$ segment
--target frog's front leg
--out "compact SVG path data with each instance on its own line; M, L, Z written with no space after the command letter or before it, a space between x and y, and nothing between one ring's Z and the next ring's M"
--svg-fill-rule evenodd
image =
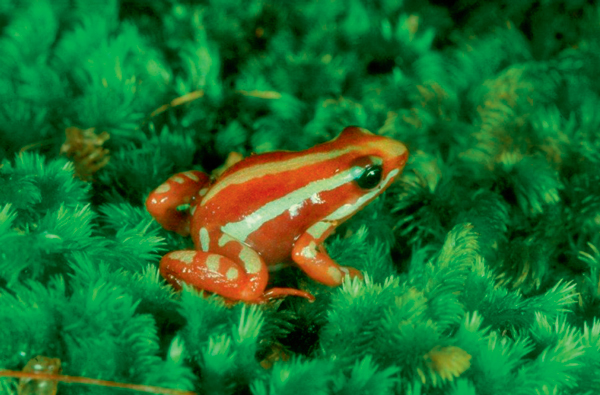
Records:
M149 212L165 229L174 231L184 236L189 235L190 219L190 213L186 206L187 205L193 206L199 201L195 198L200 198L199 193L209 182L209 176L201 171L186 171L174 175L150 193L146 201L146 207Z
M348 275L352 277L362 277L360 271L350 267L343 267L337 264L334 260L330 258L322 243L333 231L338 223L334 222L321 221L311 226L296 242L292 251L292 258L305 273L314 280L329 286L336 286L341 284L344 276Z
M160 272L167 281L177 288L181 288L181 283L187 283L198 289L216 293L230 300L240 300L255 303L263 303L270 299L291 295L304 297L310 300L315 300L312 295L301 290L284 288L272 288L265 292L268 279L268 273L267 266L259 254L247 245L228 235L224 234L215 242L219 245L215 248L216 252L191 250L177 251L166 254L160 262Z

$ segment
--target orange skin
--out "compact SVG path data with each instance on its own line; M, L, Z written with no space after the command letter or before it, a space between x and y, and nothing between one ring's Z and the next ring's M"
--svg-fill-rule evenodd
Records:
M183 172L173 176L151 193L146 202L147 210L164 228L184 235L191 234L196 250L175 251L163 256L160 265L160 273L175 287L180 288L182 282L201 290L217 293L228 299L259 303L272 298L293 295L314 299L309 293L297 289L275 288L265 291L268 280L268 267L293 260L310 278L330 286L339 286L345 276L360 276L360 272L350 267L341 267L329 257L322 243L338 226L383 192L401 172L408 158L408 151L402 143L389 138L374 135L359 127L347 127L336 139L299 152L287 152L281 151L251 156L236 163L211 183L208 175L198 171ZM190 204L189 211L177 211L178 206Z

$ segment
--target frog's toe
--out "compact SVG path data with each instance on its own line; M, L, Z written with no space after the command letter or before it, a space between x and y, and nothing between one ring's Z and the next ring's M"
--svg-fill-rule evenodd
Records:
M362 273L358 270L354 268L350 267L340 267L340 271L345 275L343 276L348 276L351 278L359 277L357 278L362 279L363 279L363 277Z
M270 300L273 299L283 298L287 296L295 296L302 297L309 300L311 303L315 301L315 297L308 292L297 289L289 288L272 288L265 291L263 294L259 303L265 303Z

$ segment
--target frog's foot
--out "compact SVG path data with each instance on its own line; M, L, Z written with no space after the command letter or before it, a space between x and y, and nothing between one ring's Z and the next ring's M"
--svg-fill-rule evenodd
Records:
M308 299L311 303L315 301L315 297L308 292L297 289L289 288L271 288L263 293L261 300L261 302L266 302L272 299L276 299L283 298L287 296L295 296L302 297Z
M190 213L188 208L195 206L201 197L202 189L208 185L209 181L209 176L203 172L197 171L187 171L181 173L175 174L153 191L151 192L146 201L146 206L148 211L165 229L173 231L185 236L189 234Z
M315 301L315 297L308 292L296 289L290 288L271 288L263 293L263 295L251 301L247 301L246 303L255 304L265 304L269 303L272 299L280 299L284 298L288 296L295 296L302 297L308 299L311 304ZM232 306L240 302L239 300L231 300L226 298L224 303L228 306Z
M315 224L308 229L296 242L292 251L292 259L307 275L316 281L329 286L335 286L340 285L346 276L362 278L362 274L357 269L341 266L331 259L325 249L321 244L334 229L337 223L323 221Z

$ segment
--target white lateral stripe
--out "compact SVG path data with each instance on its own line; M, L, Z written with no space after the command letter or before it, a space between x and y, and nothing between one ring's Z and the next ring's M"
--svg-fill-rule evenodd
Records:
M291 207L304 201L311 198L313 194L323 191L332 190L347 183L352 181L362 173L364 169L356 165L355 167L337 174L332 177L311 182L304 187L296 190L280 198L266 204L242 220L234 223L229 223L221 228L223 233L231 235L244 243L248 236L258 229L264 224L282 214Z
M346 204L342 206L322 220L325 221L329 221L338 220L344 218L358 210L360 206L370 199L381 192L379 191L386 186L390 181L399 171L398 169L393 169L388 175L384 181L380 183L378 187L374 189L370 192L362 196L353 203L351 204Z
M317 240L321 238L321 237L327 230L333 226L334 225L330 222L326 222L320 221L311 226L307 231L307 233L311 235L313 238Z
M206 251L205 252L209 250L210 242L210 236L207 229L203 227L202 227L199 232L199 237L202 251Z
M218 246L221 247L232 241L238 241L235 239L227 234L222 234L218 241Z
M204 205L214 196L223 189L231 185L242 184L255 178L267 175L290 171L309 165L313 165L319 162L330 160L356 150L356 147L348 147L348 148L306 155L302 155L296 158L268 163L255 165L232 174L227 177L227 182L216 183L204 198L201 204Z

